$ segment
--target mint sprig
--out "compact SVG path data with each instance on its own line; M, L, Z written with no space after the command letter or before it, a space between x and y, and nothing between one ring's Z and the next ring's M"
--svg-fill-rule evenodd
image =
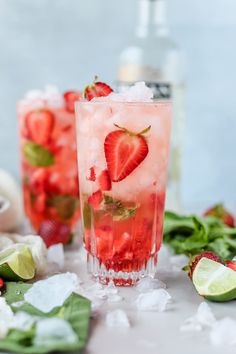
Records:
M29 164L30 165L36 167L48 167L54 164L54 156L51 151L40 145L33 142L26 142L23 148L23 153L26 160Z
M214 252L224 259L229 259L234 257L236 253L236 228L231 228L222 223L217 217L199 217L195 215L188 216L184 216L171 212L165 212L164 229L164 242L168 244L176 254L196 255L205 250L209 250Z

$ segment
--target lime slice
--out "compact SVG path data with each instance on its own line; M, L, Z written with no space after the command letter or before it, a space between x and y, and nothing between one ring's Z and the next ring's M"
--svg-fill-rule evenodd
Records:
M13 246L7 248L7 249L0 252L0 276L5 280L11 280L15 281L20 280L29 280L35 277L35 264L31 252L29 248L25 246L13 245Z
M204 297L209 300L222 302L231 300L236 299L236 271L233 270L217 262L211 260L207 258L203 257L199 262L194 270L192 279L198 293Z

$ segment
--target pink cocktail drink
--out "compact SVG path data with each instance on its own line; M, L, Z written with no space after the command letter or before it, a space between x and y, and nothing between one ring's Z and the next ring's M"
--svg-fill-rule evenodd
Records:
M20 127L20 144L22 179L25 211L31 225L37 233L40 229L44 222L51 223L53 228L59 230L64 225L68 225L71 230L80 218L78 172L77 161L75 127L75 116L73 107L73 103L67 100L67 94L63 96L53 87L49 87L45 92L34 91L30 93L22 100L18 104L17 110ZM50 244L58 241L56 236L50 235ZM62 242L65 243L70 239L63 239ZM68 230L68 238L70 234Z
M131 285L136 283L142 276L154 274L157 262L157 254L162 242L162 233L169 146L171 119L171 110L170 103L146 102L113 102L109 100L98 101L77 103L77 131L80 193L85 247L88 253L88 260L90 271L99 278L101 282L106 283L111 279L118 285Z

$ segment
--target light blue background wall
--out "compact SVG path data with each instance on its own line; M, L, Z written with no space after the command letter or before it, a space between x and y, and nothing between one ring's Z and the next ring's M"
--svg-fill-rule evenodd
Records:
M136 22L137 0L0 0L0 166L18 175L17 130L15 111L15 103L27 89L43 87L46 83L54 83L63 89L81 87L93 78L95 73L105 80L112 81L115 77L118 54L131 37ZM236 206L236 160L235 156L236 118L236 0L169 0L169 16L173 36L185 51L188 60L187 95L187 123L184 158L183 194L185 202L190 204L208 200L211 201L224 200Z

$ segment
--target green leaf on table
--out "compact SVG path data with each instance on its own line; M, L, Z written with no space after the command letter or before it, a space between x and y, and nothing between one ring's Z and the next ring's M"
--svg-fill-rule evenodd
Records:
M67 220L73 217L74 214L79 205L79 199L73 196L69 195L53 195L47 199L47 205L48 207L52 207L56 209L60 218L63 220Z
M54 164L54 156L51 151L40 145L33 142L26 142L23 148L24 157L31 166L40 167L46 167L50 166Z
M15 330L10 330L6 338L0 340L0 349L23 354L42 354L51 352L72 351L76 351L83 349L86 344L88 336L91 310L91 306L89 300L77 294L73 293L65 302L62 307L54 308L51 312L46 314L38 310L29 304L26 303L17 307L12 306L13 312L24 311L31 315L45 318L56 317L68 321L78 338L77 342L71 343L59 341L61 343L54 342L49 345L39 346L34 345L34 339L36 332L35 325L28 331ZM4 295L8 304L11 305L16 302L22 301L24 298L24 293L32 286L29 284L13 282L9 283L6 283L6 292Z
M233 258L236 254L236 228L231 228L222 223L222 221L215 217L199 217L192 215L188 216L184 216L171 212L166 212L164 222L164 242L168 244L175 253L180 254L193 255L198 254L205 250L210 250L215 252L224 259L229 258L227 259Z

